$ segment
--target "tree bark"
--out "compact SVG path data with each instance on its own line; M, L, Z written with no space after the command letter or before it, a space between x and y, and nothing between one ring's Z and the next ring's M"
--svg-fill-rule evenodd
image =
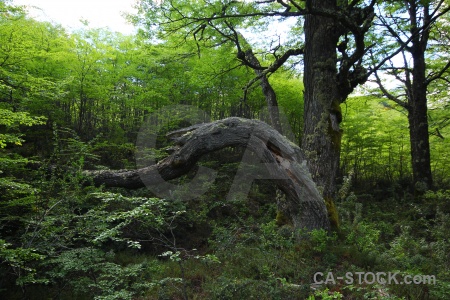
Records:
M313 178L321 190L330 211L331 222L337 225L337 215L334 208L333 201L336 191L335 179L337 178L340 156L340 146L342 133L339 125L342 119L340 108L341 99L338 80L336 48L340 37L339 24L332 18L314 14L306 15L305 26L304 83L304 125L302 145L308 160L310 170ZM308 0L306 6L316 10L337 10L336 1L330 0Z
M183 175L193 168L202 155L228 147L245 147L257 155L259 161L267 167L267 171L280 189L286 194L286 201L278 204L278 208L284 216L291 220L294 228L319 229L330 229L325 203L312 179L307 167L304 155L300 148L288 140L274 129L265 123L260 121L233 117L215 122L197 125L167 134L174 142L174 147L171 148L172 153L166 158L154 165L136 170L102 171L85 171L85 174L92 177L95 184L110 187L138 188L153 185L160 185L166 181Z
M417 34L418 13L418 7L414 6L409 10L412 26L411 33L413 37L412 46L410 50L413 59L412 82L411 86L407 94L408 102L408 116L410 137L413 178L414 189L419 192L423 192L432 187L433 182L432 178L429 137L428 115L427 108L427 83L426 72L425 53L428 42L429 31L429 27L423 29L422 34ZM422 8L425 16L424 24L429 23L429 3Z
M260 80L260 84L267 103L270 122L272 127L282 134L283 134L282 129L281 123L279 115L279 111L277 99L276 94L269 81L267 77L260 68L254 68L256 75L261 77ZM259 61L256 57L251 49L245 51L245 55L248 61L254 65L254 66L261 67L261 65Z
M443 7L443 1L437 5L441 8L433 7L437 3L408 0L403 2L406 6L409 19L407 23L400 21L404 16L403 11L393 16L390 22L383 20L383 24L387 29L389 33L399 44L401 48L399 52L403 54L404 65L400 68L396 69L393 75L404 84L405 95L396 96L395 94L389 92L382 84L380 78L376 75L378 84L385 96L407 110L410 139L411 153L411 161L413 177L413 184L414 192L421 193L433 187L433 181L431 167L427 99L427 90L428 86L432 81L440 78L446 71L450 67L450 63L446 64L442 69L427 77L426 55L431 29L438 18L449 11L450 7ZM405 52L407 52L411 55L413 63L411 68ZM408 37L407 42L402 39L403 36ZM434 11L431 16L430 11Z

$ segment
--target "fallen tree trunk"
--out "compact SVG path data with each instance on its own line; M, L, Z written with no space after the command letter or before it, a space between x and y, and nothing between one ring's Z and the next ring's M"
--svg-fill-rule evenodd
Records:
M301 149L264 122L233 117L209 123L196 125L169 133L167 137L173 140L174 145L169 156L154 165L135 170L111 170L85 171L86 175L92 176L95 185L104 185L108 187L114 187L137 188L163 185L167 181L181 176L189 172L203 155L228 147L242 147L246 149L243 160L266 168L269 175L263 178L274 180L280 190L286 194L286 199L277 203L279 209L284 216L291 221L294 228L305 228L309 230L322 228L328 230L329 226L328 214L323 200L313 181L306 165L306 161ZM249 178L238 170L235 180L235 184L247 180L253 181L257 176ZM233 185L229 193L233 193Z

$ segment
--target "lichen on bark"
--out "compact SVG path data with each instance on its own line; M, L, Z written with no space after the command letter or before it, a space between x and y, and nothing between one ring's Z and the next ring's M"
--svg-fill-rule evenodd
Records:
M232 117L210 123L202 124L187 132L182 130L168 134L176 145L170 155L156 164L148 167L136 170L106 171L91 171L86 174L92 176L95 184L99 185L135 188L144 187L144 181L148 188L153 185L162 186L164 182L183 175L193 168L201 156L228 147L243 147L257 155L261 166L268 167L268 172L278 187L286 196L286 201L279 203L278 208L282 215L288 218L296 229L324 229L329 230L330 226L326 205L313 180L305 161L305 156L302 150L274 129L262 121Z

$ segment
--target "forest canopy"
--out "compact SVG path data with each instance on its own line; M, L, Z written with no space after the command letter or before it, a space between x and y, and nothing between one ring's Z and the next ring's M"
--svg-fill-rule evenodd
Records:
M57 24L34 20L23 7L0 1L0 297L7 299L294 299L446 299L450 296L450 207L449 18L450 4L447 0L425 1L317 1L157 1L137 0L137 14L128 16L138 30L133 36L87 26L71 32ZM397 272L399 277L429 275L436 279L435 284L409 285L372 283L314 282L315 274L329 270L337 276L358 272ZM178 174L166 180L167 186L180 187L164 193L138 185L132 189L99 181L104 175L136 174L146 166ZM289 175L275 179L254 166L273 161ZM178 155L184 151L195 157L195 162L181 172L186 163ZM319 226L303 228L303 219L309 218ZM289 191L299 191L300 199L296 203ZM202 157L189 152L194 143ZM252 146L256 135L265 137ZM143 136L146 148L140 149Z

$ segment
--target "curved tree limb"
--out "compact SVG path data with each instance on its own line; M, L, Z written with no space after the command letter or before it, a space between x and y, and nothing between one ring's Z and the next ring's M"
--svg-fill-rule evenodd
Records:
M257 164L266 166L269 176L286 195L286 201L278 204L279 210L291 221L294 228L305 228L309 230L322 228L328 230L329 226L328 214L325 203L312 179L306 164L305 157L301 149L283 136L274 129L262 121L233 117L205 124L199 124L167 134L174 142L173 152L166 158L154 165L137 170L101 171L86 171L85 174L91 176L96 185L104 185L108 187L119 187L134 188L145 187L144 182L148 185L159 185L168 180L176 178L185 174L194 167L196 163L203 155L228 147L243 147L257 156Z

